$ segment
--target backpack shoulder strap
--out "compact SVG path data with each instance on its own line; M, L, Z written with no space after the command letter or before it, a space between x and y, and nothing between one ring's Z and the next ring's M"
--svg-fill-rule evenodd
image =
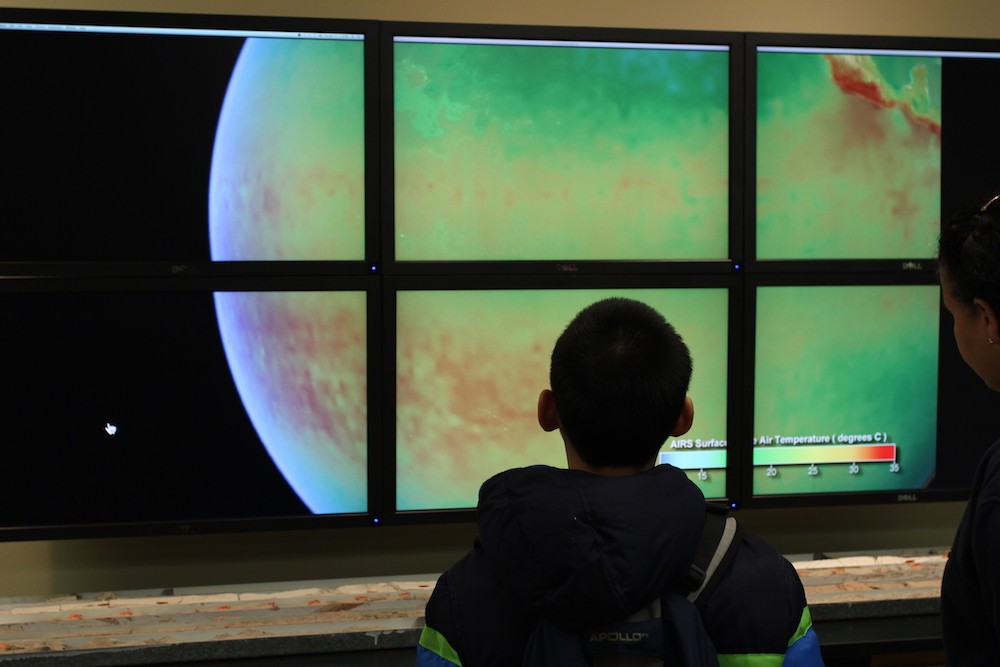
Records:
M664 665L682 665L686 667L719 667L719 660L713 644L705 628L699 611L693 603L676 593L668 592L661 599L664 647Z
M719 580L738 550L740 543L741 527L735 518L729 515L728 507L714 504L707 504L706 522L689 571L679 591L700 609L706 605Z
M718 581L737 551L740 543L740 526L725 506L708 504L706 520L690 570L682 585L675 590L666 592L659 600L659 613L649 619L633 617L582 632L563 629L545 619L540 619L529 639L522 664L531 667L538 665L591 665L600 656L640 655L676 664L718 667L718 661L710 639L702 624L700 612L707 603Z

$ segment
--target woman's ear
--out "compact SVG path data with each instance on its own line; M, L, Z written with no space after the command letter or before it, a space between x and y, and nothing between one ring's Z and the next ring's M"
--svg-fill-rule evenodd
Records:
M537 412L538 422L543 430L550 432L558 429L560 425L558 411L553 393L548 389L544 389L539 396L537 406Z
M986 332L987 338L992 342L1000 342L1000 323L997 319L997 314L989 303L985 300L981 298L974 298L973 303L977 310Z
M693 400L689 397L685 397L684 405L676 423L670 435L675 437L683 435L690 429L693 423L694 415Z

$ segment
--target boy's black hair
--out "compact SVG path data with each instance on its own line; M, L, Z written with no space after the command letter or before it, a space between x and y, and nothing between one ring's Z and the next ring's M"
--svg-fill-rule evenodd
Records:
M643 465L653 458L669 436L683 409L692 371L691 357L687 347L677 332L656 310L639 301L615 297L594 303L577 314L557 340L551 356L550 381L562 428L584 462L594 467Z
M1000 200L994 198L982 206L961 210L943 226L938 249L939 262L950 280L954 297L961 302L971 305L973 298L981 298L987 301L995 311L1000 312Z

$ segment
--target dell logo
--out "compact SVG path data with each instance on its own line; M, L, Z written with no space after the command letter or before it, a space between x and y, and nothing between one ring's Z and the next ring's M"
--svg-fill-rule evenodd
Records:
M591 634L589 641L594 642L640 642L649 637L648 633L640 632L634 632L630 633L624 632L602 632Z

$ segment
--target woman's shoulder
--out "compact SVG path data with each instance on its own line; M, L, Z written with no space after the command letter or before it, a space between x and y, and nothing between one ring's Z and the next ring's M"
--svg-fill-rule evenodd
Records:
M1000 486L1000 440L996 440L987 450L982 459L980 472L987 484L997 485Z

